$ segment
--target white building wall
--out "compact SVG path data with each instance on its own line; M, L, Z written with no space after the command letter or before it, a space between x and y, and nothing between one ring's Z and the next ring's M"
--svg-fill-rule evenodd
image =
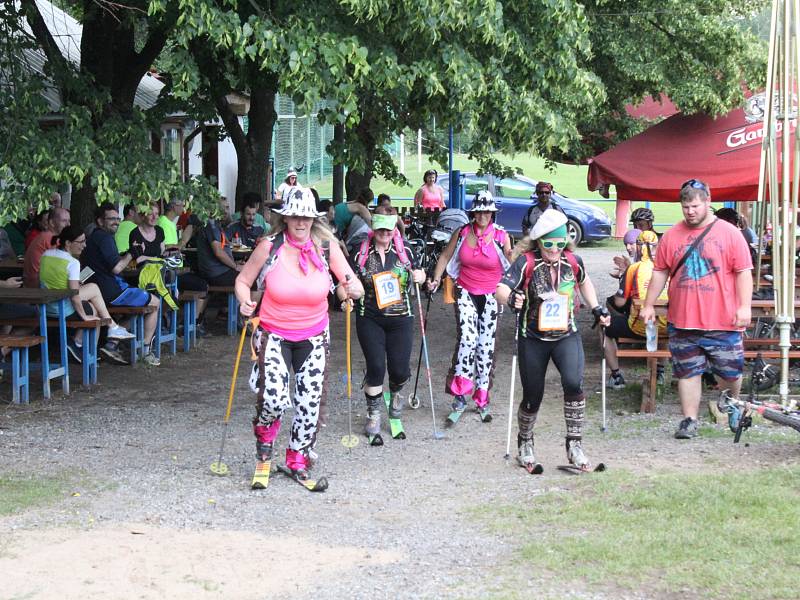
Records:
M238 170L237 155L234 146L229 137L218 143L218 163L219 177L218 188L221 194L228 199L229 211L229 215L233 212L232 208L235 203L235 198L238 175Z

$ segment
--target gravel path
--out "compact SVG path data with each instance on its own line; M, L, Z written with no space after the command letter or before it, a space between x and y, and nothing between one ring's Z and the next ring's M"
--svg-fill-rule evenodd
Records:
M0 406L0 457L5 475L34 473L66 482L66 493L53 505L0 519L0 572L15 574L0 590L0 598L97 598L342 598L416 598L510 596L533 588L536 597L641 597L631 591L590 589L574 580L566 590L559 574L521 573L515 552L520 540L494 533L481 520L482 506L534 504L536 495L574 485L574 479L555 470L554 465L564 462L562 404L556 371L551 367L537 439L537 453L548 471L537 479L504 460L514 318L507 311L501 319L493 401L495 421L483 425L475 413L467 413L442 441L433 439L430 407L424 373L420 380L421 408L404 413L408 440L395 442L387 433L383 448L369 448L365 438L350 452L338 441L347 431L347 402L344 388L343 315L332 315L333 350L329 374L328 423L319 436L317 472L330 478L330 488L325 494L310 494L275 473L267 492L249 491L253 465L252 398L245 382L250 363L243 361L224 456L232 474L224 479L210 475L208 467L217 455L236 341L221 334L202 341L199 351L163 360L159 369L101 367L100 386L46 403L36 399L29 407ZM674 401L660 404L655 415L616 415L611 393L610 431L599 433L599 352L587 309L580 314L587 353L586 391L590 398L585 447L591 459L630 471L710 468L723 453L737 460L763 453L722 438L680 443L670 437L680 412ZM455 330L452 309L437 298L431 308L430 339L438 428L443 426L447 403L442 390ZM602 298L617 287L606 274L613 251L597 248L581 251ZM798 461L797 445L771 444L767 462ZM353 429L359 434L363 426L363 397L354 394ZM354 339L354 379L359 382L364 361Z

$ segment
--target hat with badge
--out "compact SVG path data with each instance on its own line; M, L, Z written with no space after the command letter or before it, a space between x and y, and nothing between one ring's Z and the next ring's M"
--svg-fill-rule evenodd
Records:
M289 188L282 196L283 204L281 208L273 211L285 217L292 216L317 218L325 215L325 213L316 211L316 200L310 189L298 187Z
M470 208L465 212L496 212L499 211L492 195L489 191L484 190L477 193L473 200Z

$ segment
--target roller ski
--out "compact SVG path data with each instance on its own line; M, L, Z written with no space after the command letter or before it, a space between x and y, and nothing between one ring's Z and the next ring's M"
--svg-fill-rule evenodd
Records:
M272 449L272 444L262 443L256 442L257 452L257 461L251 485L251 489L256 490L263 490L268 487L271 471Z
M402 407L402 399L398 392L392 393L387 391L383 393L385 405L387 409L389 425L392 438L401 440L407 438L401 421Z
M309 458L301 452L286 449L286 465L277 465L277 470L309 491L314 492L324 492L328 487L328 482L326 478L322 477L316 480L309 478L308 474Z
M574 474L580 474L594 472L601 472L606 470L605 463L600 463L593 468L582 448L581 440L568 440L567 445L567 457L570 464L562 465L558 465L557 469Z
M365 426L365 434L368 439L370 446L381 447L384 443L381 433L381 422L379 408L379 396L374 397L367 395L367 420Z
M451 427L457 424L466 407L466 401L462 395L456 395L451 405L451 411L446 420L446 426Z
M529 474L539 475L544 472L544 468L542 464L536 461L534 451L534 444L532 439L528 440L524 440L518 437L518 452L517 461L520 466L526 469Z

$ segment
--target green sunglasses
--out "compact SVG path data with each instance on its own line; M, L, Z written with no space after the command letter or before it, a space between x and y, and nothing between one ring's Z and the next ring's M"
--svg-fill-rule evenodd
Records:
M560 250L564 249L567 245L567 241L562 241L542 240L540 239L539 241L542 247L546 249L551 249L556 248Z

